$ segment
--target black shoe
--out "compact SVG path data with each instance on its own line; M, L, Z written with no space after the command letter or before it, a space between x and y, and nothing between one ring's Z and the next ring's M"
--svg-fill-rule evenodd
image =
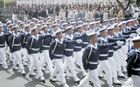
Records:
M127 78L124 76L117 76L120 78Z
M4 70L8 70L8 68L4 68Z
M25 76L26 78L26 74L25 73L22 74L24 78Z
M41 80L42 83L46 83L45 80Z
M50 82L58 82L58 80L54 79L50 79Z
M75 81L75 83L78 83L79 85L80 81L79 79L79 81Z
M29 77L34 77L36 75L29 74Z
M18 69L13 68L13 71L17 71Z
M93 86L93 84L90 80L89 82L90 86Z
M123 85L120 83L112 83L115 85Z

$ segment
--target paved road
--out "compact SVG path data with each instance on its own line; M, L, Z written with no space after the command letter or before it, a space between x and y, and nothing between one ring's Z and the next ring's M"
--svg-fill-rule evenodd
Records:
M11 67L7 70L3 70L0 66L0 87L61 87L63 86L59 83L53 83L49 82L49 74L46 72L44 72L44 75L46 79L46 84L40 83L40 81L34 78L29 78L28 75L25 77L24 77L18 72L13 71L11 68ZM77 84L74 83L72 78L68 78L70 79L67 79L67 83L71 86L69 87L77 87ZM107 87L106 85L106 81L102 79L101 81L102 87ZM81 78L81 74L78 74L78 77ZM123 79L120 80L124 83L125 80ZM113 86L116 87L122 87L120 86ZM27 70L26 70L27 72L29 71Z

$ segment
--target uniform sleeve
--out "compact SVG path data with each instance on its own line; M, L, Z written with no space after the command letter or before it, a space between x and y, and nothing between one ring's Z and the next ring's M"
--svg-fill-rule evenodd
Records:
M26 46L27 50L29 50L31 45L32 38L29 38Z
M132 52L128 54L127 65L127 72L129 78L131 75L131 73L134 61L136 57L136 52Z
M103 41L99 39L98 43L98 47L105 48L109 46L109 45L101 42Z
M53 57L53 53L52 52L54 49L56 42L52 42L50 45L49 51L49 55L52 61Z
M87 47L84 51L82 57L83 61L87 60L88 58L88 56L90 51L90 47Z

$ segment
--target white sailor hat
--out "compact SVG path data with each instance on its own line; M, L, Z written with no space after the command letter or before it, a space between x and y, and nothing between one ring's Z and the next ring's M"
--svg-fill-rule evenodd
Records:
M75 28L71 25L67 27L66 27L65 31L72 29L73 29Z
M32 29L31 27L31 31L35 30L36 28L37 30L37 27L33 27Z
M108 28L104 27L100 29L99 32L102 32L106 30Z
M140 36L139 36L132 38L132 41L135 42L140 41Z
M47 25L45 25L40 28L43 29L47 28Z
M24 24L25 23L21 21L20 23L19 21L19 26Z
M3 24L0 20L0 27L4 26L3 25Z
M89 25L93 25L97 22L90 22Z
M123 21L119 23L118 26L121 26L122 24L126 24L127 22L128 21Z
M127 24L129 22L136 21L133 19L129 19L131 20L127 20Z
M75 29L78 29L82 27L83 27L83 25L79 25L75 27L77 28Z
M24 26L26 27L25 28L29 27L31 25L28 24Z
M74 21L70 23L72 24L72 25L77 23Z
M53 26L51 27L54 27L59 26L57 25L59 24L55 23L51 25Z
M80 20L81 21L76 22L79 24L82 24L84 22Z
M63 26L67 26L69 24L65 22L61 25Z
M93 31L89 31L85 34L88 34L86 35L90 37L96 35L97 35L97 33Z
M10 20L8 20L6 24L11 24L13 22Z
M40 24L35 25L38 27L39 27L43 26Z
M13 25L14 24L9 24L8 27L12 27Z
M56 36L59 32L60 33L64 31L59 28L55 33Z
M34 22L30 22L30 25L35 24Z
M84 23L83 26L88 26L88 23Z
M18 25L14 25L13 27L12 25L12 29L17 29L18 27Z
M112 25L107 28L108 32L109 30L113 30L115 26L113 25Z

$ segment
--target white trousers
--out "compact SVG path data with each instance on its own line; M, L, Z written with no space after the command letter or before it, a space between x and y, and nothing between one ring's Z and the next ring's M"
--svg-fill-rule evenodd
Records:
M0 48L0 59L2 63L4 68L7 68L6 55L5 48Z
M62 59L53 59L54 63L55 61L54 69L51 74L51 78L54 78L56 75L58 78L58 79L63 85L66 84L65 76L64 71L64 65L62 61ZM58 74L58 75L55 74L59 73Z
M31 54L30 56L30 60L31 64L29 68L30 74L34 73L34 69L36 66L37 71L37 75L42 79L40 80L44 79L43 74L43 72L41 70L40 62L38 54Z
M65 56L64 58L65 60L65 66L64 67L66 71L68 69L71 73L75 81L78 79L78 78L75 71L74 63L71 55L70 57Z
M49 51L47 50L43 50L41 54L42 56L42 58L40 58L41 62L41 67L42 69L47 62L48 68L50 71L51 73L53 68L52 62L49 56Z
M18 50L20 51L17 51L12 54L14 57L13 65L14 63L13 67L15 68L17 65L18 63L19 67L19 70L20 68L21 72L26 72L24 70L23 61L22 63L21 53L20 52L22 51Z
M116 80L117 78L117 67L115 63L115 60L113 58L115 57L109 57L108 61L111 68L112 74L113 79Z
M124 48L123 46L121 49L118 50L119 57L120 59L120 63L123 70L124 71L126 72L126 64L127 66L125 55L128 55L124 52L126 51L123 52L122 48L125 49Z
M86 72L83 66L82 58L83 52L81 51L76 52L72 53L74 54L74 64L76 64L79 66L84 76L85 74L86 76ZM75 65L75 66L76 66L77 65Z
M103 60L105 61L100 61L98 68L98 70L99 72L104 71L106 75L107 83L109 86L112 86L113 82L112 84L112 75L111 68L109 64L108 60Z
M81 81L79 86L77 87L89 87L87 86L88 84L90 80L93 84L94 82L94 87L101 87L100 82L98 75L98 70L97 69L95 70L89 70L86 77L84 77Z
M140 87L140 76L134 75L131 76L133 83L133 87Z
M28 61L28 54L27 49L24 48L21 50L23 63L27 63L25 62Z
M113 57L115 58L113 58L117 67L118 76L119 75L123 74L122 73L121 61L118 51L115 51Z

